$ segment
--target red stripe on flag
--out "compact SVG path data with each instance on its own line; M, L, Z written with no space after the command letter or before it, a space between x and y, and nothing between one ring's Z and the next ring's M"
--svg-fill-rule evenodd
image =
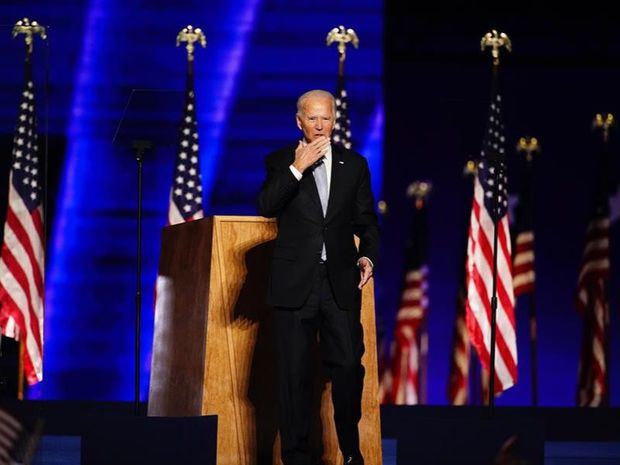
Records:
M36 255L29 237L26 231L15 214L12 208L8 208L6 221L8 226L12 231L26 252L27 256L32 268L34 281L39 295L43 295L43 278ZM31 215L33 218L38 215Z
M1 259L5 264L7 269L11 270L11 274L19 285L26 298L28 307L27 309L29 317L30 329L38 347L41 348L41 343L40 328L37 315L32 303L33 299L31 294L27 276L12 253L5 244L2 247L2 254ZM22 325L20 329L25 332L26 326ZM17 307L21 313L25 310ZM6 294L9 295L8 291L5 290Z
M34 225L39 237L39 241L41 245L45 245L44 234L44 228L42 216L42 209L43 208L39 207L31 213L31 217Z
M25 328L26 326L23 315L18 306L15 302L2 286L0 286L0 301L3 311L0 315L0 322L4 328L10 316L15 321L19 328ZM30 354L28 350L24 350L23 355L24 371L26 375L27 382L30 384L34 384L40 380L37 376ZM24 338L24 343L26 346L25 338L28 337L24 334L19 336Z

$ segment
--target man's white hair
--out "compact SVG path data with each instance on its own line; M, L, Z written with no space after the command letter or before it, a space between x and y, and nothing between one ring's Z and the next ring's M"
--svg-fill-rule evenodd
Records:
M332 93L324 90L319 89L315 89L306 92L299 97L297 101L297 114L299 115L303 113L303 106L306 99L313 98L325 98L330 99L332 103L333 111L334 115L336 115L336 105L335 98Z

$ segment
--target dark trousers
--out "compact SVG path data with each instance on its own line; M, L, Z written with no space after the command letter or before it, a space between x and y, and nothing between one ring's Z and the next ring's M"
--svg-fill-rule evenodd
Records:
M309 446L309 436L313 415L313 381L318 374L314 372L313 349L316 345L318 335L321 358L331 380L335 422L340 448L344 455L359 454L359 442L358 423L361 417L361 397L364 373L361 358L364 351L363 334L359 310L343 310L336 304L327 274L326 265L320 264L315 275L312 290L308 299L302 307L297 309L276 308L274 312L278 373L279 425L283 465L312 465L312 456Z

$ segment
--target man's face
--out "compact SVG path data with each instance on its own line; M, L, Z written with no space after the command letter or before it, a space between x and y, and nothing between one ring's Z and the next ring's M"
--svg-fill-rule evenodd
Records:
M297 125L303 132L306 142L310 143L322 136L330 138L335 122L335 118L332 99L325 97L309 97L303 101L301 113L296 115Z

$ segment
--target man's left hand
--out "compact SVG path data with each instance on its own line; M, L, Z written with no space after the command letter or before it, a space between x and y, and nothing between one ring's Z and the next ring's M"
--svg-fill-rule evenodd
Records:
M373 274L373 267L370 261L366 257L361 257L358 263L358 266L360 270L360 282L358 288L361 290L365 284L369 281Z

